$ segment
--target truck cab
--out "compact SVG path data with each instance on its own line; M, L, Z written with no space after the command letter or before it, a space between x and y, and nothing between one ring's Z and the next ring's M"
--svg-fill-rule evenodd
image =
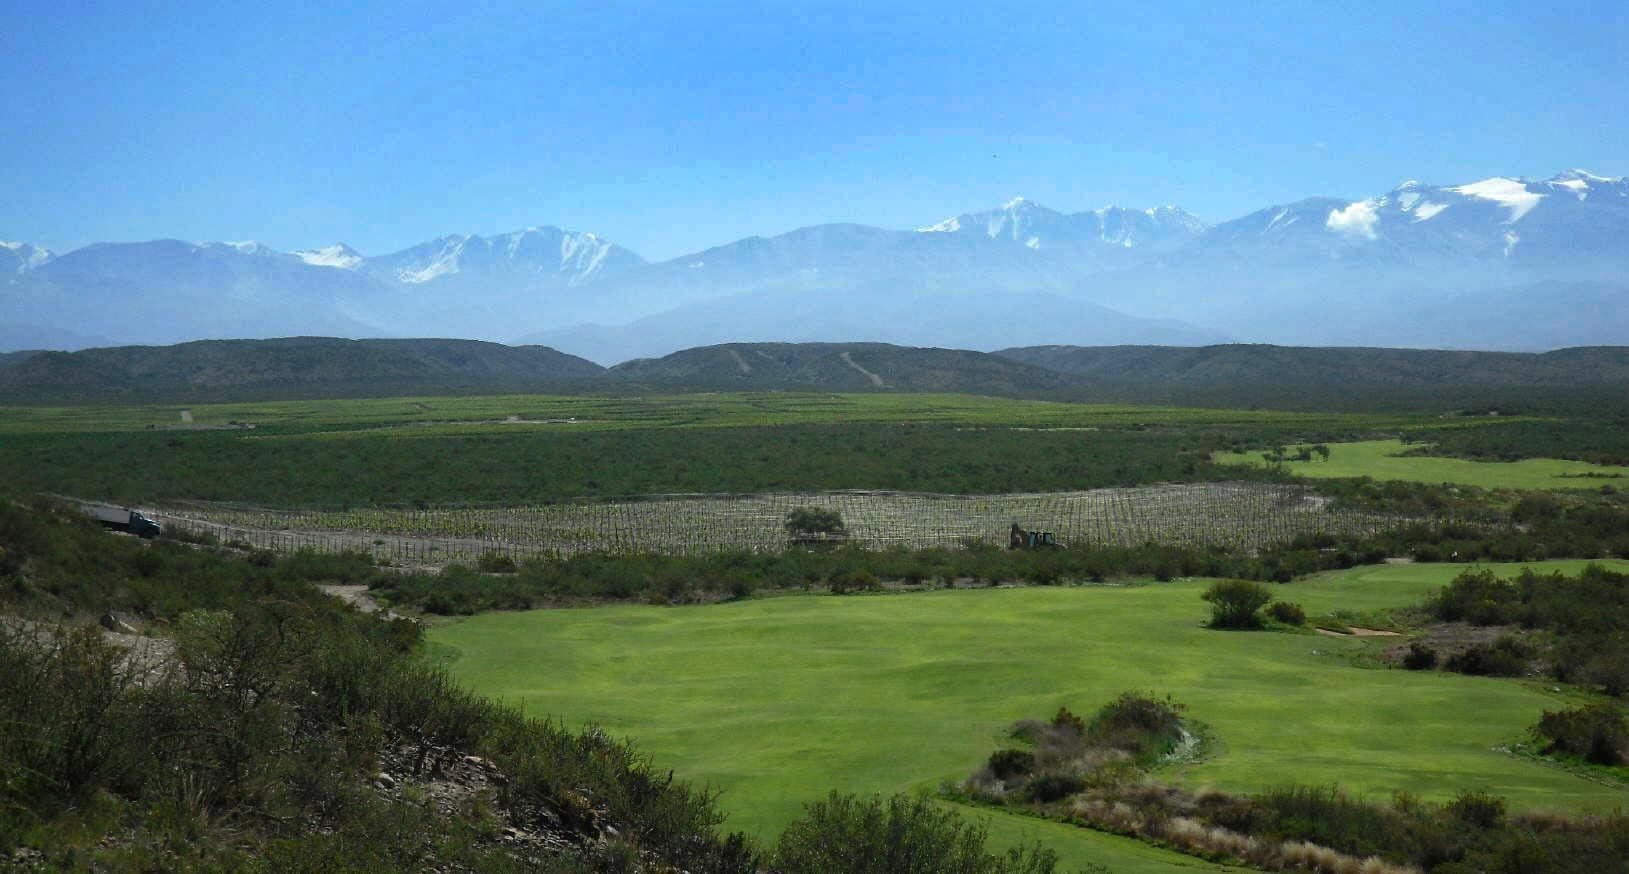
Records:
M132 510L129 514L126 530L144 539L156 538L162 534L162 527L158 524L141 513Z

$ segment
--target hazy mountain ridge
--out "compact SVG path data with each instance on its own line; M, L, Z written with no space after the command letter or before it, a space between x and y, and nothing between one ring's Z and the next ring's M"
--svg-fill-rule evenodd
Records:
M1012 345L1044 342L1063 335L1085 343L1135 343L1185 345L1226 341L1226 336L1173 320L1141 319L1061 294L1014 291L986 294L956 291L904 290L879 297L862 288L830 290L816 294L787 289L752 292L683 306L624 325L588 325L528 335L520 341L576 350L603 364L664 355L693 346L746 342L883 342L911 346L945 346L986 351Z
M534 337L603 362L727 340L859 340L988 348L1039 343L1205 343L1228 339L1306 344L1425 345L1536 349L1629 339L1629 315L1621 304L1629 270L1629 181L1571 170L1540 181L1500 177L1454 185L1404 184L1365 199L1313 198L1270 207L1211 227L1176 207L1142 210L1113 207L1068 214L1019 198L993 210L967 213L910 231L835 223L742 240L654 264L595 234L542 226L491 237L452 235L381 256L367 256L343 244L285 254L255 243L102 243L59 255L22 242L0 245L0 339L13 348L96 341L163 343L197 338L315 334L361 337L447 335L497 340Z

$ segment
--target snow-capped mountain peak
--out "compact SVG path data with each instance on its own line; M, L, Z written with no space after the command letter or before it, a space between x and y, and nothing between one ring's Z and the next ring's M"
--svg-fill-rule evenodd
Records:
M360 253L343 243L336 243L330 246L308 250L297 250L291 253L308 265L341 269L352 270L361 266L365 259Z

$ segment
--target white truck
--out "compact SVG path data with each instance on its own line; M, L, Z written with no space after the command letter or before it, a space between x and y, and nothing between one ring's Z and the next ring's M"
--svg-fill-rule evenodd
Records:
M109 528L128 532L145 539L157 538L162 532L161 526L138 511L128 508L121 508L99 505L84 505L85 512L92 518Z

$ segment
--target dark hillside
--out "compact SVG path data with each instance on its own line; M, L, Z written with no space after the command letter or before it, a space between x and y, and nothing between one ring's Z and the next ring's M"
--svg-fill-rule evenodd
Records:
M1012 348L992 353L1016 361L1057 370L1080 380L1070 399L1210 407L1363 412L1484 413L1629 417L1629 347L1581 347L1537 353L1330 347L1290 347L1239 344L1192 348L1145 346L1092 347L1046 346Z
M20 350L12 352L0 352L0 369L18 364L36 355L41 354L39 350Z
M1041 346L1004 349L994 355L1098 381L1196 386L1220 386L1259 383L1328 386L1557 386L1629 384L1629 347L1583 347L1536 353L1368 348L1304 347L1233 344L1201 347L1125 346L1096 347Z
M515 347L480 341L436 339L348 339L301 337L267 340L206 340L161 347L133 346L35 354L0 368L0 399L10 402L179 398L205 400L260 397L391 394L407 391L532 389L545 390L602 375L603 367L540 345Z
M761 389L810 389L842 391L961 392L1000 395L1041 395L1068 389L1074 380L1066 375L985 353L951 349L906 347L877 343L736 343L685 350L657 359L640 359L613 366L608 374L640 385L728 390Z

